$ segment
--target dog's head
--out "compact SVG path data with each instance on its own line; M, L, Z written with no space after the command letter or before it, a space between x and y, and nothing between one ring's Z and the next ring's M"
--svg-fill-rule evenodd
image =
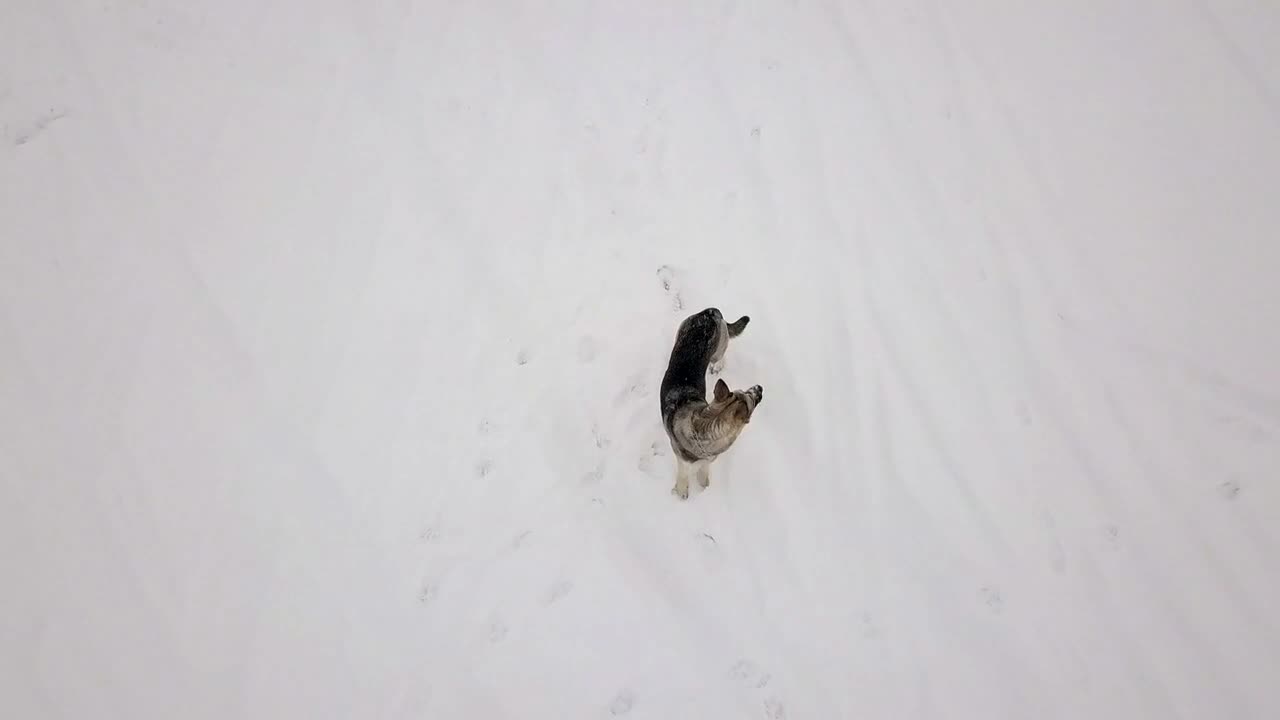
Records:
M763 391L761 386L757 385L745 390L731 391L723 379L718 379L715 386L713 400L710 405L713 412L718 416L727 418L745 425L750 422L750 418L762 400Z

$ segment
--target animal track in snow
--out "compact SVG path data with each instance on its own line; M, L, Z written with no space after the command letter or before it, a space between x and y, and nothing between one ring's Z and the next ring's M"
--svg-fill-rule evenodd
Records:
M620 399L627 397L628 395L636 397L646 397L649 393L649 389L648 382L644 374L638 372L631 375L624 390L620 394Z
M418 595L418 599L421 604L426 605L434 601L438 595L439 591L438 585L432 582L428 582L423 585Z
M562 579L554 583L549 589L546 594L544 604L549 605L553 604L562 599L570 593L574 587L574 583L570 580Z
M527 350L521 349L516 353L515 360L517 365L522 366L528 364L529 360L529 354Z
M648 397L651 393L648 380L644 373L636 372L630 376L616 394L613 401L613 407L617 409L627 406L634 407L634 400Z
M494 467L494 461L487 459L483 459L476 463L475 471L477 476L481 478L487 477L492 471Z
M509 632L509 628L503 620L499 618L495 618L490 621L488 628L488 638L491 643L498 643L505 639Z
M759 689L765 688L771 680L771 675L761 670L753 661L744 658L737 661L730 669L731 674L746 686Z
M861 631L861 636L865 639L870 640L878 637L879 632L872 618L870 613L863 612L860 619Z
M591 486L599 484L603 477L603 467L596 467L583 475L579 483L585 486Z
M764 700L764 704L766 716L770 720L786 720L787 715L784 705L781 700L775 697L769 697Z
M35 121L29 128L20 130L13 136L13 145L18 146L25 145L43 133L54 123L66 117L71 113L65 109L51 109L39 117Z
M622 689L614 698L609 707L611 715L618 716L624 715L630 712L635 702L634 693L628 689Z
M638 459L637 466L641 471L647 473L656 467L657 462L657 458L662 457L664 454L659 443L655 441L651 444L649 452Z
M1114 552L1120 550L1119 536L1120 528L1114 524L1109 524L1104 527L1104 538L1108 549Z
M1265 427L1250 419L1231 415L1223 415L1218 420L1222 425L1242 434L1246 438L1255 443L1261 443L1269 440L1271 434Z
M657 274L662 284L664 291L671 292L673 291L674 270L668 265L658 267Z
M706 572L716 572L723 566L724 556L715 537L711 533L703 532L697 534L694 539L697 544L697 554Z
M991 611L997 614L1001 613L1004 605L1002 597L998 588L991 586L985 586L980 589L979 594L983 601Z
M1242 489L1240 483L1234 479L1229 479L1218 485L1218 493L1224 500L1233 500L1238 496Z
M1066 569L1065 554L1063 548L1057 540L1053 540L1050 552L1050 564L1053 571L1058 574L1063 574Z
M593 423L591 429L594 442L597 448L602 449L606 449L610 444L610 438L600 430L598 423Z
M671 298L673 310L680 311L685 307L679 291L676 285L676 271L668 265L663 265L657 269L657 275L661 283L663 288Z

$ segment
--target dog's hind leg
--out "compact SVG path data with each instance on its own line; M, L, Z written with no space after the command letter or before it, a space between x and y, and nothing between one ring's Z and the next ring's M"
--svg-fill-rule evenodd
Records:
M694 466L698 485L705 490L709 485L709 469L711 464L710 461L701 461Z
M688 483L692 468L690 464L681 459L677 458L677 477L675 485L671 492L683 500L688 498L689 494L689 488Z

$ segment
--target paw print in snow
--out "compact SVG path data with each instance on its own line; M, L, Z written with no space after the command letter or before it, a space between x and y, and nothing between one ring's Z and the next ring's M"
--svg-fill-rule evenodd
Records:
M551 605L562 599L570 593L574 586L572 581L562 579L553 584L546 594L545 605Z
M983 601L993 613L999 614L1003 608L1003 600L1000 592L998 588L990 586L985 586L980 589L979 593Z
M418 595L418 599L421 604L426 605L434 601L438 595L439 591L438 586L434 583L426 583L423 586Z
M677 275L674 269L666 264L657 269L657 275L665 292L672 298L672 306L675 311L683 310L684 306L677 284Z
M509 628L504 621L499 618L494 618L489 624L488 640L492 643L498 643L505 639L509 631Z
M655 468L659 458L665 454L658 442L653 442L650 447L649 452L638 459L637 464L638 469L646 473Z
M875 639L880 634L870 613L863 612L861 616L861 635L864 639L869 640Z
M1108 549L1114 552L1120 550L1120 528L1114 524L1109 524L1103 527L1104 535L1104 541Z
M608 435L603 432L597 423L593 423L591 429L594 442L597 448L602 449L609 447L611 441Z
M1234 479L1229 479L1218 485L1218 493L1224 500L1234 500L1239 494L1242 488L1239 482Z
M730 673L746 686L760 689L766 687L771 679L771 674L762 671L753 661L747 659L740 659L730 668Z
M628 689L623 689L614 698L609 707L611 715L618 716L624 715L630 712L635 702L634 693Z
M623 392L623 396L628 395L641 398L649 396L649 390L647 378L643 373L635 373L628 379L626 388Z

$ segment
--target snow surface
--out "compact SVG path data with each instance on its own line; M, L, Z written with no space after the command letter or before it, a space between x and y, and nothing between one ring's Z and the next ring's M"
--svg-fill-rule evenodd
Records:
M0 9L0 710L4 718L823 718L1280 718L1280 56L1280 5L1263 0L750 2L109 1L7 0ZM736 387L762 383L766 399L737 445L713 467L711 488L679 503L655 394L679 319L710 305L754 320L729 350L725 377Z

